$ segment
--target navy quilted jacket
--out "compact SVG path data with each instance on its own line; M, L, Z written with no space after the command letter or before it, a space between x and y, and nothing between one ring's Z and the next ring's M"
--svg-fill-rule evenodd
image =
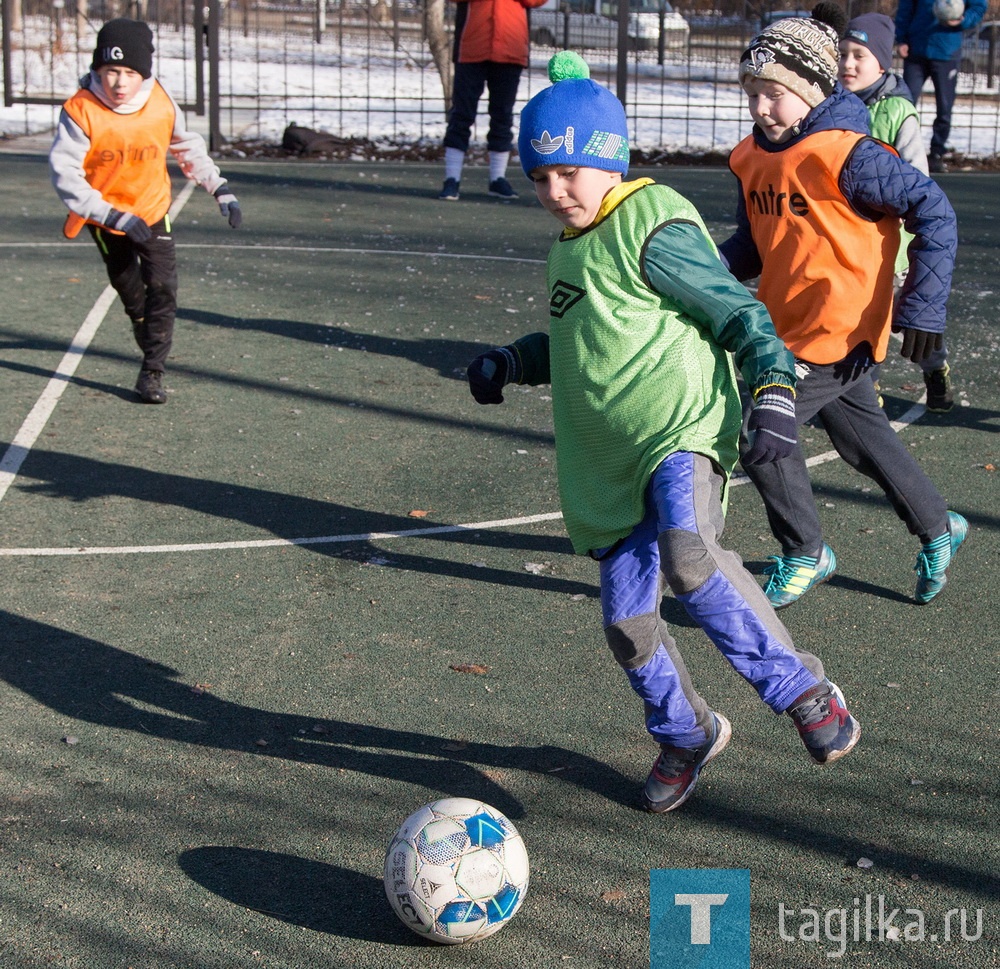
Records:
M896 308L892 327L912 328L943 333L957 247L957 221L951 205L938 184L874 140L861 140L840 174L839 185L845 197L860 214L874 221L886 215L901 218L905 229L915 237L908 247L909 269ZM767 151L779 152L813 133L833 129L868 133L868 111L860 99L837 84L832 95L807 114L800 134L785 144L772 144L755 125L753 134L756 143ZM738 196L737 229L718 249L735 277L744 280L759 276L762 264L752 237L742 189Z

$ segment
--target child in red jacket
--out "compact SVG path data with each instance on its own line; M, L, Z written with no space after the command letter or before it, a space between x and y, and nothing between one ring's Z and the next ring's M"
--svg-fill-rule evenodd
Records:
M487 87L490 122L487 138L489 157L489 195L504 200L517 199L517 195L505 176L513 140L514 108L521 72L528 63L528 32L527 9L541 6L546 0L453 0L457 3L453 60L455 64L452 100L445 137L445 180L438 199L452 201L458 200L462 170L481 96Z

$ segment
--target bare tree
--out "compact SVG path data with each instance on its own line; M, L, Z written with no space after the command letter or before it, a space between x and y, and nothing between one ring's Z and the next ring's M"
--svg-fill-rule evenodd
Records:
M445 0L426 0L423 4L423 28L432 57L440 75L446 111L450 111L453 83L453 67L451 57L451 46L444 22Z

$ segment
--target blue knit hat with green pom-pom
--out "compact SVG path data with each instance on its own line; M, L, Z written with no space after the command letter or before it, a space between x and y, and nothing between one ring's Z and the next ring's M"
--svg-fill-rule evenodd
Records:
M629 163L629 140L627 122L622 104L609 90L591 80L586 62L575 52L561 51L550 59L548 71L552 85L534 96L521 111L517 152L526 175L540 166L569 164L626 174Z

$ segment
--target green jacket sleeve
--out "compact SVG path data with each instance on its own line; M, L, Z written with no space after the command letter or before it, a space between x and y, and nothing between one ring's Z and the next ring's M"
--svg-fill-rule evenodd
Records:
M722 347L733 354L737 366L754 396L765 386L777 385L795 390L794 357L777 335L767 309L757 300L724 267L712 245L700 227L693 222L677 220L667 223L650 236L645 243L641 264L647 285L669 299L686 315L711 334Z

